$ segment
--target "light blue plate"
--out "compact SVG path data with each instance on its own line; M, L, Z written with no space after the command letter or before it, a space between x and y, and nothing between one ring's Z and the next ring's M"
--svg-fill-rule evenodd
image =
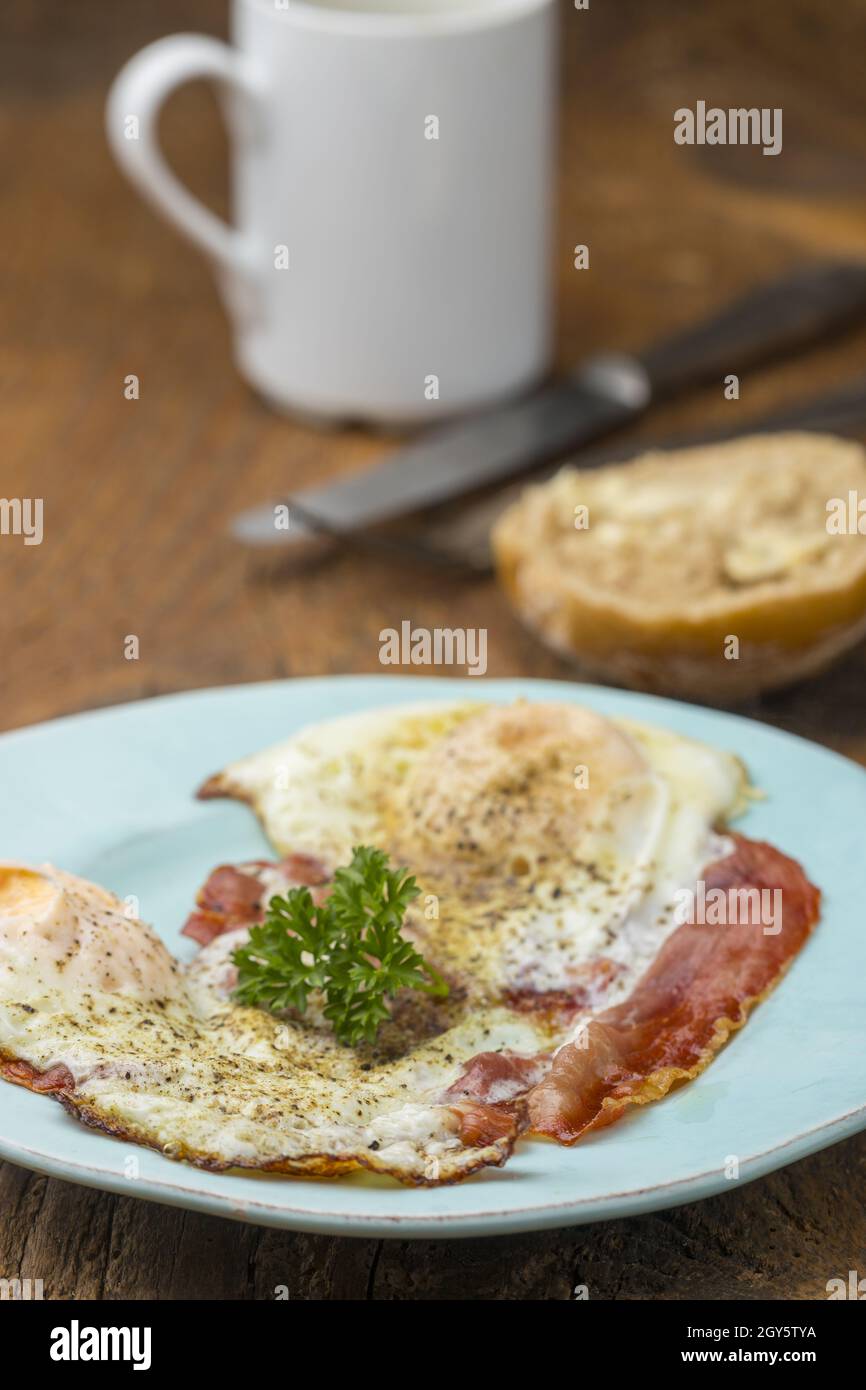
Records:
M268 850L250 812L230 802L195 802L193 789L226 763L283 738L305 723L364 708L430 698L551 699L580 701L608 715L645 719L738 753L768 796L741 823L746 834L771 841L799 861L825 894L823 920L782 984L699 1080L570 1149L525 1141L505 1169L487 1171L456 1187L414 1191L368 1175L328 1181L210 1174L88 1131L48 1099L0 1082L0 1156L42 1172L95 1187L259 1223L330 1234L414 1237L465 1236L526 1231L650 1211L702 1198L765 1174L857 1131L866 1124L866 776L857 765L814 745L738 717L655 698L557 682L426 679L384 676L300 680L182 694L60 720L0 737L0 858L46 859L139 900L142 917L154 922L173 952L189 959L196 948L178 933L198 887L216 862L258 857Z

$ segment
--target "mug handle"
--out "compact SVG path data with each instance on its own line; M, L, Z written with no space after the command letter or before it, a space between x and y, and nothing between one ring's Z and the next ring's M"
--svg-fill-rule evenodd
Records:
M118 74L109 93L106 106L106 127L109 143L120 166L143 195L194 244L222 268L235 274L252 275L256 261L253 241L219 218L185 188L165 162L158 140L157 125L160 109L169 95L184 82L206 76L236 88L248 99L256 101L263 89L249 61L236 50L214 38L190 34L180 34L155 41L135 55ZM129 127L130 118L137 118L137 126Z

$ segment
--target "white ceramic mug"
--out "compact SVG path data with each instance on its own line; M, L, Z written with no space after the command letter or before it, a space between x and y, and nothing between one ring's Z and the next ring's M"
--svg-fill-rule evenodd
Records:
M107 128L114 154L137 187L212 260L233 326L237 365L244 376L279 407L333 419L416 424L481 405L526 387L546 371L550 345L549 223L554 93L554 0L311 0L233 0L233 47L205 36L179 35L157 41L135 56L118 75L108 99ZM234 224L229 227L190 194L168 168L159 149L156 127L160 107L173 89L193 78L213 78L226 88Z

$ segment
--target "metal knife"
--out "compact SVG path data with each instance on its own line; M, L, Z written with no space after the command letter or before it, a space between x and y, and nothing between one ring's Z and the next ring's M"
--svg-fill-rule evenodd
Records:
M275 526L275 503L258 506L235 517L231 529L236 539L251 547L291 547L312 537L359 540L365 528L441 503L532 470L631 420L652 404L700 384L797 351L826 338L866 315L866 263L815 263L753 291L718 314L635 355L606 354L593 357L575 371L527 397L427 433L420 440L391 454L381 465L346 479L277 499L289 508L289 530Z

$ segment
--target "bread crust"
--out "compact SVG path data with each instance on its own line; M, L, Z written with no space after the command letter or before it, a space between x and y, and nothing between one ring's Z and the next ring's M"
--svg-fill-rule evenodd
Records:
M544 642L588 674L636 688L729 704L819 673L866 635L866 535L832 537L826 530L826 501L847 488L866 498L866 455L858 445L831 437L799 434L747 438L708 448L653 455L590 472L565 469L551 482L529 489L495 524L492 541L498 576L521 620ZM761 488L766 490L774 544L803 534L804 518L811 528L814 554L754 583L710 582L711 560L700 553L701 576L691 579L687 552L671 578L667 556L659 556L658 527L672 524L679 484L692 498L694 521L689 547L715 547L728 556L768 529L743 524L739 533L736 497L748 497L749 518L760 512ZM603 549L586 545L595 513L615 535L610 554L622 571L624 555L634 576L628 586L605 582ZM648 498L667 489L673 500L668 513L656 509L643 528L637 513L642 488ZM586 498L590 524L576 531L568 508L577 496ZM722 525L709 508L724 506L725 477L731 486L731 517ZM696 481L714 489L704 516L695 491ZM719 537L730 522L728 551ZM732 638L737 638L738 657L728 657ZM624 516L624 541L615 537Z

